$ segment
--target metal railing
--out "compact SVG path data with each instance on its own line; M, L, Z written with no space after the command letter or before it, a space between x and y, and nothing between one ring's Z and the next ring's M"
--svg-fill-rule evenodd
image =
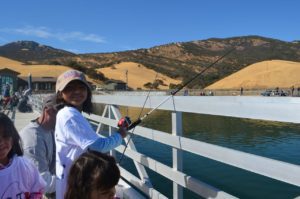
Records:
M208 96L204 97L186 96L175 96L157 109L162 110L167 110L171 112L172 116L172 134L148 128L138 126L135 130L134 134L172 147L172 155L173 163L172 167L166 165L136 150L135 146L132 139L124 155L133 160L138 172L138 177L121 167L121 175L130 183L151 198L167 198L163 194L153 188L151 181L146 171L145 166L157 173L173 181L173 198L183 198L182 189L185 188L205 198L235 198L235 197L196 178L183 173L182 168L182 152L185 151L214 160L265 176L300 187L300 166L227 148L183 137L182 136L182 112L216 115L233 117L265 120L296 123L300 123L300 98L286 97L274 97L270 98L266 97L224 96ZM102 125L108 125L111 131L116 125L121 116L118 106L125 106L142 108L145 100L145 96L133 96L97 95L93 97L93 102L105 105L102 115L85 115L90 121L98 126L97 130L98 134ZM165 96L151 96L145 105L145 108L153 108L167 97ZM124 149L123 144L114 150L122 153Z

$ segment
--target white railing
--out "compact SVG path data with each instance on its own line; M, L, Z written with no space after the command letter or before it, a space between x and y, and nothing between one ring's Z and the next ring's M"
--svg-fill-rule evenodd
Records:
M230 165L265 176L300 187L300 166L231 149L183 137L182 136L182 120L181 116L182 112L228 116L232 117L256 119L285 122L300 123L300 98L290 97L255 97L233 96L224 97L210 96L201 97L185 96L177 96L171 98L157 109L170 111L172 115L172 134L143 127L136 127L134 133L145 138L171 146L173 149L173 165L170 167L139 152L135 149L134 144L131 140L127 149L125 155L133 160L137 169L139 175L138 177L127 171L121 167L121 174L126 180L139 189L145 194L151 198L167 198L152 187L151 181L144 167L147 167L161 175L173 181L173 198L183 198L182 191L182 187L188 189L205 198L236 198L230 194L211 186L200 180L186 174L182 172L182 150ZM146 96L126 96L102 95L93 97L93 102L106 105L102 116L96 115L85 115L91 122L98 125L97 132L99 132L103 124L115 129L118 120L121 116L117 106L142 107L145 102ZM144 108L154 108L164 100L168 96L150 96ZM115 149L122 154L124 149L123 145Z

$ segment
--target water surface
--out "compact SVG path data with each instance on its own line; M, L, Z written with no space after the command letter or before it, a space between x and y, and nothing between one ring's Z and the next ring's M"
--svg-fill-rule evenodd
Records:
M216 116L185 113L183 115L183 136L189 138L221 146L282 161L288 162L293 164L300 165L300 126L297 124L272 122ZM193 154L188 152L184 152L183 157L184 161L183 166L183 171L187 174L237 197L242 198L293 198L300 195L300 188L295 186L253 173ZM171 147L148 140L138 136L134 136L133 139L139 152L143 153L167 165L172 166L172 152ZM142 125L147 127L171 133L171 114L167 111L157 111L145 119ZM164 177L147 169L151 178L154 187L168 197L172 199L172 182ZM131 109L121 108L122 113L128 115L133 119L138 117L139 113L139 109ZM136 173L131 160L126 158L122 161L122 165L128 168L131 172ZM200 198L197 195L185 189L184 194L184 198Z

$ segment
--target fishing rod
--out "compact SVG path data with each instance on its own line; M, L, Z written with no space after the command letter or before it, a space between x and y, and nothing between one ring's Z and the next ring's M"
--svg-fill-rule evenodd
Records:
M166 98L160 103L155 107L152 109L147 113L141 117L140 116L142 112L140 113L139 118L135 121L131 123L131 121L128 122L126 118L125 119L128 125L127 129L128 131L132 129L133 129L132 134L132 136L130 136L127 142L126 144L125 142L125 147L118 162L120 165L126 150L131 139L134 134L133 133L135 129L134 128L138 125L147 117L154 111L157 109L168 100L172 97L174 96L187 85L193 81L195 79L201 75L207 70L217 63L225 57L235 50L235 48L234 48L230 50L222 56L220 57L214 62L209 65L201 71L195 75L188 81L182 85L174 91L171 92L171 95ZM150 90L149 92L143 106L142 111L150 94Z
M234 48L227 52L222 56L220 57L215 61L209 65L201 71L195 75L189 80L174 91L171 92L171 95L166 98L160 103L157 106L152 109L147 113L141 117L140 117L135 121L130 124L127 129L128 130L130 130L134 128L138 125L147 117L154 111L160 107L163 104L178 93L181 90L190 83L205 72L207 70L213 66L225 57L231 53L236 49Z

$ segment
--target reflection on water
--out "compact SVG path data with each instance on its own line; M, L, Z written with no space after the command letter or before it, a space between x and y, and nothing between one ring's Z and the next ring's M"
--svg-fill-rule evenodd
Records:
M189 138L254 154L291 163L300 165L300 126L297 124L274 122L206 115L183 113L183 128L184 136ZM184 152L184 172L200 180L216 187L240 198L293 198L300 195L300 188L230 166L186 152ZM172 151L170 147L142 138L138 136L134 136L134 141L138 150L143 153L167 165L172 166ZM171 131L171 114L167 111L156 111L143 121L143 126L170 133ZM149 170L150 175L155 188L159 190L168 197L172 198L172 182L157 174ZM140 109L129 109L121 107L122 114L128 114L133 120L139 117ZM200 198L188 191L184 191L185 198ZM130 167L129 170L136 172L127 158L122 164ZM144 110L142 115L146 113L148 110Z

